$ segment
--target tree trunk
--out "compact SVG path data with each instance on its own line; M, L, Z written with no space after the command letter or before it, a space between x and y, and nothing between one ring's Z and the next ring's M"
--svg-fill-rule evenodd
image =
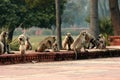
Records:
M55 0L56 8L56 21L57 33L57 42L59 50L62 48L61 39L61 29L60 16L60 4L59 0Z
M120 35L120 13L118 4L118 0L109 0L109 4L111 15L112 22L114 31L114 35Z
M7 39L8 43L12 42L13 35L15 28L11 28L13 29L8 29L8 38Z
M99 27L98 16L98 0L90 0L90 33L97 38L100 33Z

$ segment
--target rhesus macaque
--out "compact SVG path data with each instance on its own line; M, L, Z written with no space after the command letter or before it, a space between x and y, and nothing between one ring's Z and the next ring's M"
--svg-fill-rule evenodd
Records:
M55 41L56 40L54 36L51 36L47 37L39 43L38 48L34 51L38 52L42 52L46 50L44 49L52 49L52 46Z
M22 55L25 54L26 49L25 42L25 35L21 34L23 35L19 35L18 40L19 44L20 44L19 48L20 52Z
M106 42L105 37L101 34L100 34L97 40L97 44L96 48L101 49L105 49L106 47Z
M73 36L72 38L71 33L67 33L62 43L63 50L64 49L71 50L71 45L74 41Z
M28 38L27 36L25 42L26 50L32 50L32 46L29 40L29 36Z

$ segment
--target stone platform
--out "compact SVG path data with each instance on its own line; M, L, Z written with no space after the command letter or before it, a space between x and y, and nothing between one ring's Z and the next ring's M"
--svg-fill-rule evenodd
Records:
M43 62L58 61L73 60L84 59L97 58L104 57L102 58L107 57L112 57L116 56L116 57L120 56L120 46L109 46L105 49L91 49L87 51L89 52L85 52L83 51L79 53L75 53L74 51L66 51L62 50L59 52L40 52L30 51L26 51L26 54L25 55L21 55L19 51L12 51L16 54L6 54L0 55L0 63L1 65L5 64L3 65L8 64L13 64L24 63L28 63L32 62L34 63L39 62Z

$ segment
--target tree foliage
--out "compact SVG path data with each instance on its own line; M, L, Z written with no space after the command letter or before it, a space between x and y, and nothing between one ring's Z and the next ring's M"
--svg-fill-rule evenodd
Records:
M11 34L8 36L12 36L9 38L12 38L13 32L16 27L29 28L33 26L36 26L42 28L47 28L51 29L51 26L54 25L55 25L55 1L53 0L1 0L0 3L0 11L1 9L0 16L0 21L1 19L0 26L2 28L7 28L9 33ZM61 14L62 14L64 6L64 3L67 1L65 0L61 0L61 6L60 4Z
M6 25L11 24L17 25L17 26L21 24L23 24L22 26L26 27L24 28L34 26L49 28L54 24L55 26L55 4L54 0L1 0L0 7L1 12L0 13L0 17L1 23L0 21L0 26L3 27ZM62 0L61 9L61 13L62 13L64 5L64 2L66 1Z
M17 6L13 4L8 0L1 0L0 7L0 11L1 9L0 14L0 21L1 19L0 23L0 27L3 28L9 26L11 26L12 25L13 27L13 23L15 26L19 18L16 13L17 7Z
M90 0L68 0L68 2L66 3L64 12L62 16L63 27L67 27L73 25L71 26L75 25L82 26L86 27L87 23L85 21L86 16L89 14L89 2L88 1Z

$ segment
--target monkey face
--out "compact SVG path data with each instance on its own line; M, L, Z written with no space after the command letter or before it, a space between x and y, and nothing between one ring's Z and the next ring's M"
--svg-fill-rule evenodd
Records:
M24 35L20 35L18 38L19 43L23 45L24 43L25 45L25 36Z
M56 41L56 39L53 35L53 40Z
M102 38L103 36L101 33L98 37L98 38Z
M86 36L88 34L85 32L80 33L84 36Z
M4 31L0 34L4 37L7 37L8 33L5 31Z
M26 40L22 37L19 37L18 40L20 41L24 41Z
M23 41L23 38L19 38L19 41Z
M71 37L71 33L69 33L65 34L69 37Z
M21 45L24 45L25 43L24 39L23 38L19 38L18 40Z

